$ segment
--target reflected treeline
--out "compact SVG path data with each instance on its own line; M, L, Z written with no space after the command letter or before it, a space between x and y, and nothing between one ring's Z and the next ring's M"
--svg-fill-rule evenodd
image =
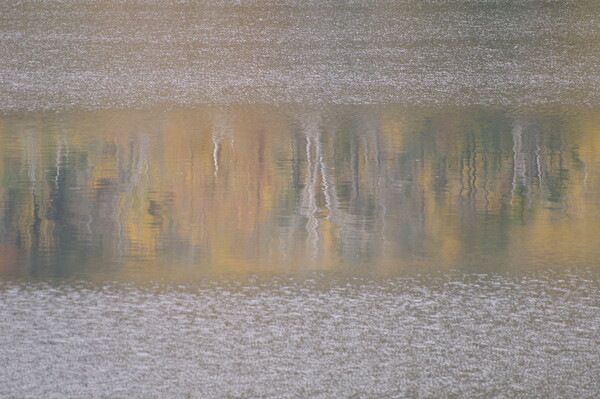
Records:
M3 274L67 276L90 273L181 275L200 272L284 271L349 268L374 271L460 269L485 271L597 265L599 228L600 113L591 109L572 112L486 110L466 108L422 109L379 107L284 108L247 106L173 111L11 115L0 119L1 163L0 168L0 269Z

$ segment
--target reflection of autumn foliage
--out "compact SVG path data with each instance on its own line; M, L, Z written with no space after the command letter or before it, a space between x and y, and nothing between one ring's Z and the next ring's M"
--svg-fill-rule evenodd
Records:
M125 265L120 270L135 272L134 264L149 270L179 269L195 265L206 271L280 270L304 268L331 268L354 265L377 269L462 267L480 270L553 264L592 264L599 251L594 238L600 234L598 181L600 138L598 113L590 111L561 117L534 112L511 115L504 111L464 109L440 110L356 107L306 110L251 107L233 107L165 112L107 112L84 114L7 116L0 121L0 137L2 141L0 252L0 273L11 275L27 264L32 272L70 273L105 263Z
M21 262L19 248L15 244L11 243L5 244L0 244L0 274L5 276L12 275L18 275Z

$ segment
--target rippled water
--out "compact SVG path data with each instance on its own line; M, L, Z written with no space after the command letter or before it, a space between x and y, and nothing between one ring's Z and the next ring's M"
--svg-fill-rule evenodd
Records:
M323 281L323 276L297 281L282 278L269 281L198 282L192 286L173 288L81 284L52 286L47 284L26 285L2 284L0 291L0 311L3 323L0 339L3 369L0 375L0 395L7 397L341 397L532 397L594 397L600 388L598 374L600 327L598 283L583 279L581 275L550 275L518 279L472 275L467 277L452 276L441 279L343 279Z
M0 321L0 396L67 397L229 396L238 397L380 397L499 396L592 397L599 391L597 365L600 354L600 289L599 114L596 109L412 108L391 105L374 107L291 107L259 106L200 107L190 110L119 111L9 114L0 119L0 152L2 156L0 203Z
M145 106L160 103L185 105L203 103L319 103L356 104L388 102L410 104L496 104L523 105L545 103L598 104L600 97L600 23L600 3L594 0L434 0L299 1L293 0L193 1L115 0L92 2L77 0L24 2L11 0L0 3L0 109L112 108L118 106Z
M599 4L596 0L274 1L184 1L112 0L102 1L2 1L0 11L0 397L596 397L600 391L600 238L600 44Z

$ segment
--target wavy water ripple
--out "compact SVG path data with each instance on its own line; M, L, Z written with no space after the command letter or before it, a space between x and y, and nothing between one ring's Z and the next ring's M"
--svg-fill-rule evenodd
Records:
M600 67L600 3L596 0L186 0L26 1L0 1L0 397L86 398L217 397L497 397L592 398L600 393L600 261Z
M281 277L261 282L249 280L212 283L208 281L180 287L72 284L63 285L3 283L0 289L0 317L3 321L0 348L5 366L0 373L0 395L4 397L165 397L258 397L400 397L433 397L444 391L444 396L518 396L534 394L545 397L592 397L600 389L596 366L600 350L599 280L568 274L515 278L475 275L419 279L388 279L326 278L322 275L300 281Z
M594 18L600 12L597 1L502 0L370 1L196 1L112 0L99 3L76 0L24 2L10 0L0 3L0 106L1 110L144 107L160 104L187 105L214 103L305 103L365 104L380 103L426 104L600 104L600 87L600 26Z

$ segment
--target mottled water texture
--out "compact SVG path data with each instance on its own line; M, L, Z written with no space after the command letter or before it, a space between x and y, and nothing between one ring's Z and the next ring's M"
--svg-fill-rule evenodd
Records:
M0 1L0 398L320 397L447 398L496 397L594 398L600 394L600 23L600 2L593 0L188 1L116 0Z
M600 23L600 3L595 0L416 0L306 1L284 0L200 1L111 0L96 2L77 0L27 2L7 0L0 3L0 109L44 109L142 107L159 104L182 105L205 103L320 103L353 104L380 103L473 105L478 104L527 105L544 103L598 104L600 97Z
M593 397L599 392L600 320L599 112L593 109L413 108L391 106L256 107L201 107L191 110L115 111L59 113L17 113L0 118L1 187L0 196L0 390L2 397L441 397Z
M593 398L599 391L598 364L600 332L598 281L587 279L585 273L564 273L516 279L477 275L419 279L339 279L318 275L302 280L279 278L270 281L248 280L211 282L201 281L179 287L73 284L0 285L0 316L2 320L0 397L108 397L137 398L160 397L362 397L498 397Z

